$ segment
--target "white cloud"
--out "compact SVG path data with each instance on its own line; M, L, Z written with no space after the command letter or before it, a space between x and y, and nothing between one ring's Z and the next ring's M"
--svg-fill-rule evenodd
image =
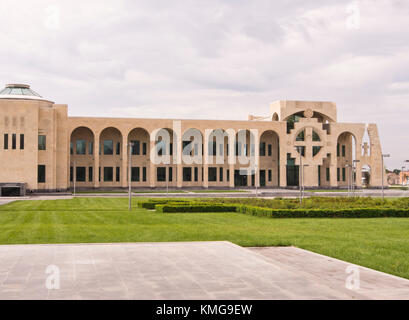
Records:
M399 167L401 160L409 157L402 148L402 141L407 141L408 114L409 80L409 30L408 25L409 3L405 0L359 0L360 26L358 30L346 28L347 7L352 1L326 0L304 1L238 0L174 1L156 0L142 1L120 0L101 3L97 0L62 2L48 0L28 1L1 0L0 5L0 58L3 63L0 72L2 82L28 82L39 93L59 103L69 103L69 115L76 115L191 118L246 119L248 114L267 114L270 101L282 99L328 100L337 102L340 120L354 122L378 122L383 147L394 156L387 161L392 166Z

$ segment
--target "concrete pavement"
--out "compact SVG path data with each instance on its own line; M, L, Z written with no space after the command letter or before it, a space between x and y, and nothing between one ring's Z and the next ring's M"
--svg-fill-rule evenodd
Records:
M179 242L175 243L138 243L92 244L36 245L0 245L0 299L387 299L391 298L409 299L409 280L395 277L375 271L355 266L360 272L360 289L350 290L346 285L348 275L345 270L350 264L292 247L272 248L243 248L228 242ZM52 288L57 282L59 278L59 289Z

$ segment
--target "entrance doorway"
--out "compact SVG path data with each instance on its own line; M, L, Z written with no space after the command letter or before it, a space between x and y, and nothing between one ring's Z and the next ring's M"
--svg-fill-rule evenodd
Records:
M264 187L266 184L266 170L260 170L260 187Z
M240 174L240 170L235 170L234 173L234 178L235 186L247 186L247 181L248 177L246 173L245 175L243 171L242 173L244 174Z

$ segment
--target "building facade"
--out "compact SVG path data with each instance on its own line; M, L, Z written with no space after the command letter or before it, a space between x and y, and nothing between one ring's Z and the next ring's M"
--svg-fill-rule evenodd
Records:
M0 172L0 183L13 184L24 184L28 191L64 191L73 187L74 181L77 188L126 188L130 179L133 187L150 188L169 187L222 188L247 187L296 187L301 184L311 188L346 188L352 182L358 187L381 187L381 147L376 124L352 123L337 123L337 110L334 102L278 101L271 104L268 116L262 117L250 115L246 121L214 120L139 119L129 118L68 117L68 106L47 100L31 90L28 85L12 84L0 92L0 161L2 165Z

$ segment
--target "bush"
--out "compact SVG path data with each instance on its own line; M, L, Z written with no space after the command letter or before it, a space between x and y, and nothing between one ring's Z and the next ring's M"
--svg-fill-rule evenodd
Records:
M332 217L347 218L363 218L386 217L409 217L409 209L383 208L366 208L344 209L274 209L251 206L241 205L237 207L237 212L261 217L282 218L328 218Z
M158 204L162 204L173 203L175 204L178 203L182 203L187 202L186 200L176 199L150 199L146 201L138 201L137 206L140 208L148 209L151 210L156 208L154 207Z
M205 204L201 204L197 203L197 204L192 203L186 204L172 204L159 204L155 207L157 212L166 213L172 213L195 212L236 212L236 206L232 205L214 204L207 205Z

